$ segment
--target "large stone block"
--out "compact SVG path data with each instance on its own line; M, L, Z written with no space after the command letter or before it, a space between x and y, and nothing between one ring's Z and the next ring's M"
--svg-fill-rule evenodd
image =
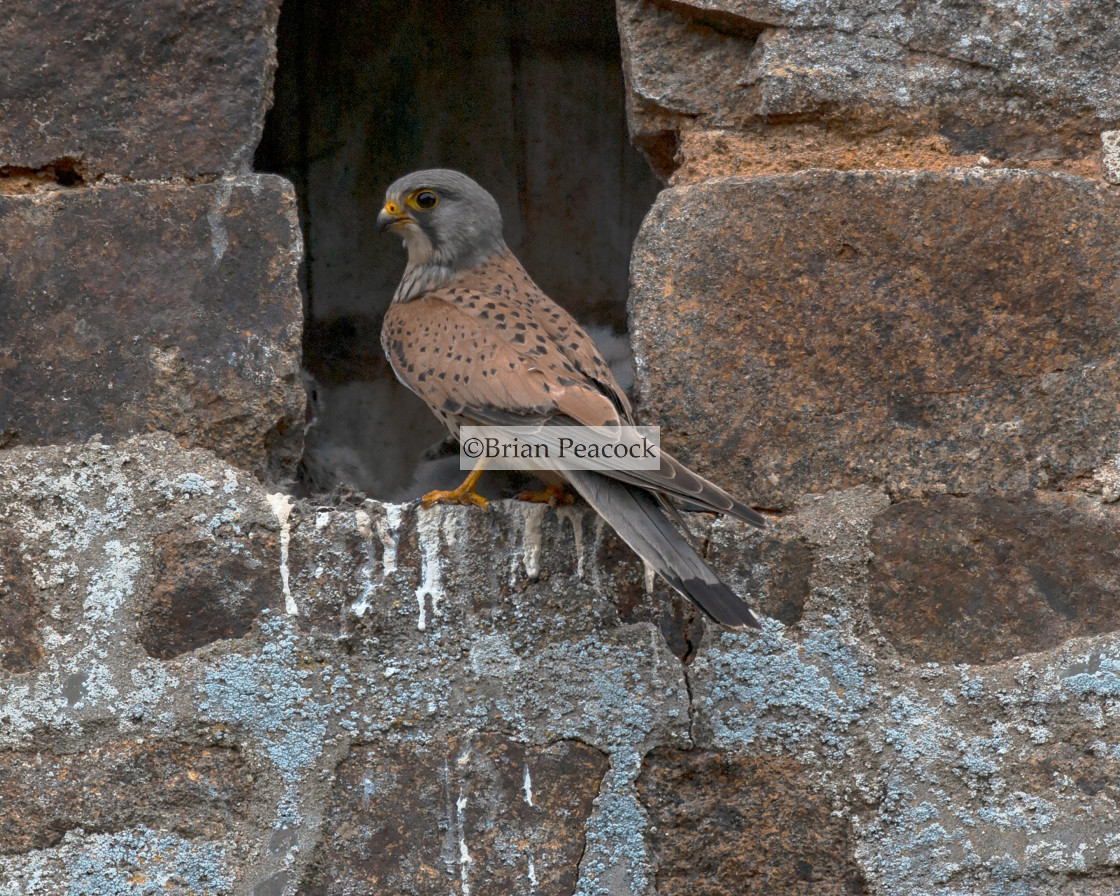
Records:
M962 497L940 496L894 504L876 517L870 537L871 569L870 609L873 617L902 653L918 661L985 663L1056 646L1067 640L1120 629L1120 515L1086 496L1043 494Z
M503 894L527 892L560 896L574 892L585 843L585 827L608 765L606 755L579 742L565 741L543 747L527 747L502 735L482 734L436 746L357 748L340 766L328 817L324 846L308 896L365 892L389 892L403 894Z
M173 433L190 445L211 448L226 460L263 475L293 467L300 453L304 405L299 379L302 309L297 277L301 248L294 196L288 183L273 176L255 176L198 186L128 185L0 197L0 379L0 439L5 443L34 444L85 439L97 433L109 438L158 429Z
M1120 15L1113 4L1054 0L1026 5L1005 0L984 6L943 2L909 2L887 8L867 0L818 0L797 4L749 0L687 0L653 3L642 0L619 0L619 21L630 99L631 131L647 150L663 141L653 160L671 163L672 133L697 121L702 127L744 127L813 121L850 133L937 134L956 152L1025 159L1086 156L1099 152L1099 135L1120 121L1120 86L1114 62L1120 50Z
M804 494L880 482L897 498L925 493L1072 487L1102 491L1102 472L1120 443L1115 401L1120 382L1120 198L1092 182L1068 176L970 170L944 174L806 172L798 175L718 180L663 191L635 245L631 310L639 395L645 421L662 425L665 444L727 487L762 506L785 507Z
M184 0L159 0L138 5L127 0L102 0L96 3L13 0L0 13L0 56L4 61L4 77L0 79L0 165L36 169L50 165L65 168L68 179L94 179L103 174L149 179L247 171L271 100L279 0L213 0L199 4Z
M746 758L718 753L659 748L646 757L637 787L644 808L650 817L649 837L657 868L657 893L666 896L703 893L713 896L803 896L851 896L868 892L854 856L854 839L849 821L834 811L829 797L808 785L802 764L786 757Z
M0 854L22 853L58 844L67 831L79 828L114 830L141 825L194 837L220 838L227 826L240 820L252 795L252 776L243 757L229 748L201 748L164 742L150 743L124 741L112 743L79 752L25 751L0 752Z

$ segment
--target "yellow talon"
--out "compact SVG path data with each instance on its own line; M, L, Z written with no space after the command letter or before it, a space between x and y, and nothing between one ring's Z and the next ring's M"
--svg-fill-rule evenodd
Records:
M475 491L478 482L484 470L484 465L480 463L468 476L460 486L451 491L439 490L434 490L428 493L421 498L422 507L429 508L437 503L451 503L469 506L477 506L489 512L490 502Z

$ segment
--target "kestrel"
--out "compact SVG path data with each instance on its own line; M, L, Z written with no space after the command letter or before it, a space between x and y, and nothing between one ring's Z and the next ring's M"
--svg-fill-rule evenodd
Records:
M407 266L384 319L381 343L397 377L424 401L456 437L461 425L634 425L632 406L590 338L568 313L542 292L504 243L500 210L493 197L468 176L453 170L433 169L408 174L390 186L377 225L401 236L408 253ZM567 470L542 473L548 496L560 495L565 480L659 576L719 623L735 627L760 625L749 605L720 580L677 527L683 522L670 499L682 500L689 508L727 513L760 528L765 522L755 511L661 451L660 470ZM474 490L485 466L483 462L453 491L433 491L422 499L425 505L447 502L488 506Z

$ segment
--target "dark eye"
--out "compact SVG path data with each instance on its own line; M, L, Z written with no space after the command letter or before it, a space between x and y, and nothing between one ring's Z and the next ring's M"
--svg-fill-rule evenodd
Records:
M415 198L415 203L418 208L425 210L429 210L433 208L437 205L439 200L437 194L429 190L425 190L418 193Z

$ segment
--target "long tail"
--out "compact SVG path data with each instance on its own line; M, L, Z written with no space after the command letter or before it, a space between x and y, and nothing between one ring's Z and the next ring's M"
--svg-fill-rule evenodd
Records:
M700 557L682 533L676 528L651 492L638 486L613 479L595 471L569 470L564 472L572 486L612 527L629 546L675 589L695 603L717 622L732 627L759 627L760 623L748 604L734 593Z

